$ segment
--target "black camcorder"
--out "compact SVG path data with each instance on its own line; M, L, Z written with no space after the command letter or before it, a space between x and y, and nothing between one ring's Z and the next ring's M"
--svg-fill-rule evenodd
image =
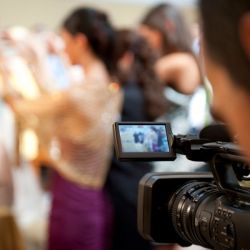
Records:
M162 160L171 161L175 160L177 154L184 154L189 160L205 162L209 164L211 172L182 172L150 173L144 176L139 183L138 206L138 230L145 239L153 241L158 244L171 244L176 243L182 246L189 246L193 244L213 249L234 249L245 250L250 249L250 199L249 178L250 170L238 146L229 142L218 141L213 138L202 138L195 136L176 136L172 133L170 124L166 123L134 122L120 122L113 125L117 159L128 161L130 160L151 161Z

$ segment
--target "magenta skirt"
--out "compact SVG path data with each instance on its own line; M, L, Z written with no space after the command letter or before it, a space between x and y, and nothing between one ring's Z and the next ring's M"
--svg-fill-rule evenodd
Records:
M62 178L59 174L55 173L52 185L52 206L49 223L48 250L109 250L110 246L112 231L112 206L104 190L95 190L79 186Z

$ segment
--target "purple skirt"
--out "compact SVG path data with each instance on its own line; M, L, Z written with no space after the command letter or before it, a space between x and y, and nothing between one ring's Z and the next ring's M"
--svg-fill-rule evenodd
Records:
M54 174L52 188L52 206L49 224L49 229L48 250L108 250L110 249L112 222L112 207L108 198L104 190L95 190L88 188L82 187L66 180L58 174Z

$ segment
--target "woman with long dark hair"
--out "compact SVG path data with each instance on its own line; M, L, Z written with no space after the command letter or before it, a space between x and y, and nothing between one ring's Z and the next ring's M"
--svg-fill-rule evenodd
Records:
M193 42L190 30L181 12L174 6L168 3L163 3L154 7L148 11L142 20L139 31L149 42L152 48L156 50L160 59L157 62L155 68L158 75L167 85L172 87L183 94L192 94L197 87L201 83L201 79L199 67L197 63L197 60L192 49Z
M167 104L162 90L163 86L155 74L154 69L155 57L154 53L150 49L145 39L134 32L129 30L122 30L117 32L116 37L116 42L115 57L117 61L118 69L117 75L122 87L124 94L124 101L121 116L121 121L153 121L157 118L165 113L167 109ZM111 198L114 210L114 222L112 246L112 250L146 250L152 248L151 244L140 236L137 229L137 191L139 182L142 176L152 170L152 166L150 163L120 162L113 157L108 177L106 186Z
M126 29L116 32L116 45L114 54L114 58L117 63L117 71L116 75L125 92L124 109L128 103L126 99L131 97L125 93L129 87L140 91L140 95L143 99L142 105L138 105L144 109L142 112L138 112L133 119L140 120L150 120L152 121L164 114L167 109L167 101L163 94L163 87L161 82L155 73L154 68L154 64L157 58L155 52L151 50L147 41L140 35L133 31ZM129 116L128 120L132 118ZM132 108L130 112L131 115Z
M88 133L88 126L92 126L98 128L95 135L90 133L87 140L76 145L72 140L63 139L61 148L66 157L73 157L71 164L75 164L75 168L82 168L82 173L87 178L83 178L83 182L79 185L73 181L68 180L61 175L57 174L54 179L52 192L53 196L52 209L50 218L49 237L49 249L53 250L57 249L88 250L105 250L109 249L110 234L112 218L112 210L105 192L102 187L104 182L108 166L108 157L111 146L111 140L108 144L105 138L109 132L113 113L109 108L105 109L105 103L101 104L104 96L112 77L114 66L110 53L114 45L114 31L105 13L91 8L79 8L72 12L63 22L61 35L65 43L65 50L72 64L77 64L82 66L85 77L85 81L83 87L88 85L87 89L94 88L100 90L94 95L85 94L87 116L91 118L86 123L86 130L81 133ZM98 115L98 105L103 105L103 112ZM106 100L107 105L110 100Z
M161 3L150 9L145 15L142 20L139 28L140 34L144 36L150 44L151 48L155 50L158 55L158 59L155 65L155 72L165 85L165 94L170 102L169 109L166 119L171 122L174 133L196 133L204 126L208 119L208 103L206 91L204 90L199 61L197 56L193 50L194 41L189 27L183 15L177 7L168 3ZM192 103L199 101L199 109ZM198 112L200 119L196 119Z

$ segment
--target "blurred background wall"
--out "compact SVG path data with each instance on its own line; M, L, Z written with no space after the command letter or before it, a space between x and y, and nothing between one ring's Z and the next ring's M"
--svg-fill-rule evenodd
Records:
M155 0L0 0L0 28L3 28L14 25L22 25L27 27L31 27L37 24L41 24L48 28L56 30L60 27L60 24L63 19L69 12L71 10L78 6L84 5L96 7L107 11L114 23L118 27L135 27L143 15L149 7L157 3L167 1ZM168 1L180 6L190 22L194 21L196 19L195 4L195 0L170 0Z

